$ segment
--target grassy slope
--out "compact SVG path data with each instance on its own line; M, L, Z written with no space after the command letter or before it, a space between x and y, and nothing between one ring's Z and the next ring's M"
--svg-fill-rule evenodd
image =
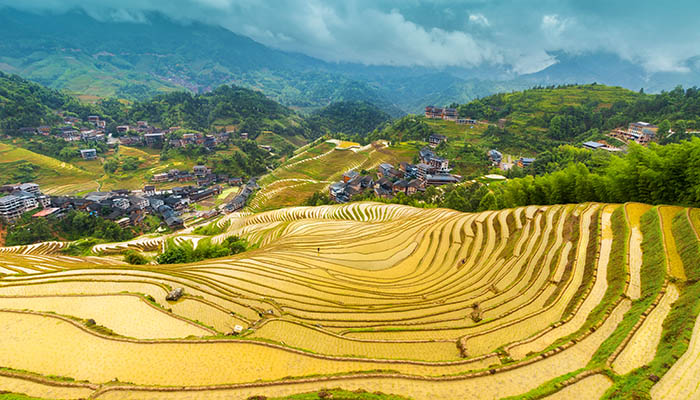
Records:
M19 164L25 161L29 162L39 167L35 172L37 176L36 182L41 186L42 191L51 194L66 194L83 193L96 190L131 189L141 188L148 180L151 175L167 171L173 168L188 170L195 164L194 160L183 158L170 159L161 163L158 149L141 149L125 146L120 146L118 154L122 156L131 156L136 157L140 160L139 169L132 171L124 171L118 170L115 174L105 175L101 160L91 161L75 159L70 162L65 162L18 147L8 143L0 143L0 168L10 176ZM156 186L164 188L179 185L176 183L167 183ZM104 156L110 158L118 155L111 152Z
M93 172L82 169L70 163L65 162L5 143L0 143L0 167L6 176L10 176L17 166L19 164L26 161L39 167L35 172L37 176L36 182L41 185L42 189L50 189L63 187L69 185L71 186L82 185L86 187L96 187L94 180L100 176Z

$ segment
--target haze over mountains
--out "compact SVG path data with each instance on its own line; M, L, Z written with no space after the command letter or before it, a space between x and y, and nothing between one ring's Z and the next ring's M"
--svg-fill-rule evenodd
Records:
M117 97L129 99L145 99L159 92L185 88L197 92L207 92L223 84L234 84L259 90L284 104L307 112L340 100L362 100L375 103L394 116L419 110L427 104L445 105L454 102L463 103L473 98L503 91L518 90L537 85L597 82L651 92L671 89L677 85L694 86L700 79L700 70L696 59L690 58L680 70L668 72L649 72L640 64L625 60L616 54L597 52L574 54L561 51L549 53L557 61L539 72L517 75L509 66L485 62L476 67L436 66L388 66L326 61L305 55L271 48L222 27L197 22L181 23L157 12L144 12L145 21L127 22L108 19L101 21L78 9L57 13L35 13L0 7L0 70L17 74L53 88L64 89L84 96Z

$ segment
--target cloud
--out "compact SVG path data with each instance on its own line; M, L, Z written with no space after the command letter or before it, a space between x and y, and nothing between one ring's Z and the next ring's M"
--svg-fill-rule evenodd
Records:
M469 21L472 23L486 27L490 26L490 22L489 21L483 14L479 13L475 14L470 14L469 17Z
M687 60L700 55L700 30L696 28L695 16L700 12L700 4L692 0L675 0L672 8L659 1L633 0L520 0L276 0L21 0L0 0L0 4L27 10L60 12L79 7L98 19L137 23L147 22L147 13L156 11L182 22L196 21L220 26L275 48L302 53L329 61L385 65L455 66L464 67L495 65L517 73L535 72L558 61L551 55L559 52L574 54L597 52L611 53L641 65L649 71L685 71L692 63Z
M568 25L570 20L567 19L563 20L556 14L546 15L542 16L541 29L544 30L548 34L554 36L558 36L562 34Z

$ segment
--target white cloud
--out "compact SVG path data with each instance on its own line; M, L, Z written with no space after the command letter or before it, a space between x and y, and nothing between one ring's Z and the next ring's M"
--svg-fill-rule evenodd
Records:
M557 37L563 33L571 22L571 19L562 19L559 15L555 14L548 15L543 15L540 27L548 35L553 37Z
M483 14L479 13L475 14L470 14L469 17L469 21L472 23L483 26L487 27L491 25L489 21Z

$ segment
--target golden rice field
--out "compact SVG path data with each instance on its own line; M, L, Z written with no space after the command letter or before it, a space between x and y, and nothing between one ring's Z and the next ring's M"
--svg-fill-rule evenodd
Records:
M258 395L271 397L335 387L391 393L417 399L493 399L511 397L566 399L627 397L632 389L657 399L700 398L700 321L696 323L700 300L694 294L700 250L695 209L637 204L583 204L527 207L471 214L443 209L425 209L374 203L354 203L346 205L289 208L255 214L233 213L216 222L226 230L210 239L215 243L235 234L259 246L238 255L190 264L133 266L101 256L126 250L157 251L165 238L145 237L126 243L98 244L90 257L71 257L60 254L61 242L0 249L0 389L46 398L147 399L209 398L242 399ZM185 230L167 237L195 243L203 238ZM165 298L173 288L184 288L184 295L175 302Z

